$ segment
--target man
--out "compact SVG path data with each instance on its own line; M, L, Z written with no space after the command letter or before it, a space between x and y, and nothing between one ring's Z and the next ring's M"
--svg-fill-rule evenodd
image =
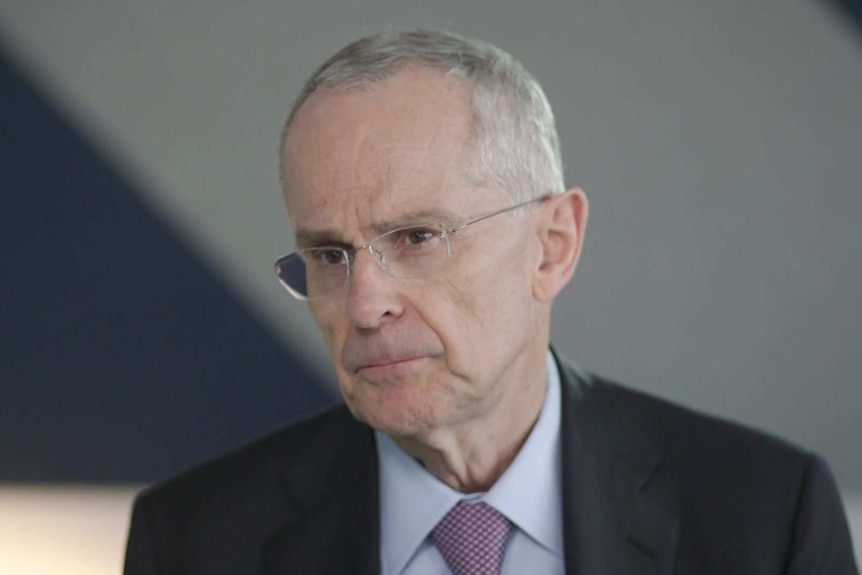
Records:
M288 118L282 141L282 188L299 251L278 260L277 273L291 294L307 302L332 355L345 405L297 424L143 493L135 504L126 562L126 575L246 573L521 574L856 574L846 522L833 480L822 460L780 441L623 388L586 373L550 351L549 330L553 300L573 275L580 254L588 215L587 198L579 188L565 190L553 114L539 86L510 56L488 45L435 31L392 32L359 40L337 53L310 79Z

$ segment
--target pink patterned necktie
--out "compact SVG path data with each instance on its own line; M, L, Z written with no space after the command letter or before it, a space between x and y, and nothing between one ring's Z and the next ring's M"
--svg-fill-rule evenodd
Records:
M508 519L486 503L471 503L460 502L448 512L432 531L432 539L454 575L499 575L508 540L513 530L513 525Z

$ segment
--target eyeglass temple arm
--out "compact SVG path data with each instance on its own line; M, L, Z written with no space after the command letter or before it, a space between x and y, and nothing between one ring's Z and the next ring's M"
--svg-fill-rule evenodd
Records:
M546 194L526 201L482 216L470 221L461 224L449 230L446 230L446 235L452 235L464 228L471 225L507 212L515 210L526 206L535 203L543 202L553 197L553 194Z

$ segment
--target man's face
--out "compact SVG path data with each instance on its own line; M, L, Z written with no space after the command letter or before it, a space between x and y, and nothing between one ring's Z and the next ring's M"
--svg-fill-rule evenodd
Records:
M531 275L539 249L534 231L540 209L535 206L473 225L451 239L451 255L444 270L430 277L400 280L387 275L364 249L356 254L349 283L341 292L310 302L311 311L330 350L345 402L358 419L395 436L409 436L479 420L517 395L547 349L543 309L531 294ZM469 171L471 117L468 88L460 81L424 68L408 68L369 90L346 93L320 92L304 103L291 128L285 146L285 195L299 248L321 245L357 246L365 244L387 230L408 225L433 223L449 227L515 203L505 190L486 188L472 181Z

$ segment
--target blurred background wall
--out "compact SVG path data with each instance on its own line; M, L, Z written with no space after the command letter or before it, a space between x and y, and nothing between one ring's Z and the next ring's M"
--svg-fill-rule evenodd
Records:
M15 486L11 496L0 498L0 525L26 497L22 485L137 485L157 480L336 400L335 388L322 344L304 307L283 294L272 272L273 258L293 248L277 190L277 141L283 117L308 74L337 48L360 35L394 27L441 27L496 43L520 59L542 83L556 111L568 184L584 187L591 200L591 218L581 268L555 308L554 340L559 350L602 374L685 404L776 433L828 457L857 524L861 523L862 438L862 186L858 175L862 148L862 41L859 3L791 0L538 2L493 1L420 3L283 0L277 2L80 0L4 0L0 7L0 482ZM118 529L125 529L127 502L108 490Z

